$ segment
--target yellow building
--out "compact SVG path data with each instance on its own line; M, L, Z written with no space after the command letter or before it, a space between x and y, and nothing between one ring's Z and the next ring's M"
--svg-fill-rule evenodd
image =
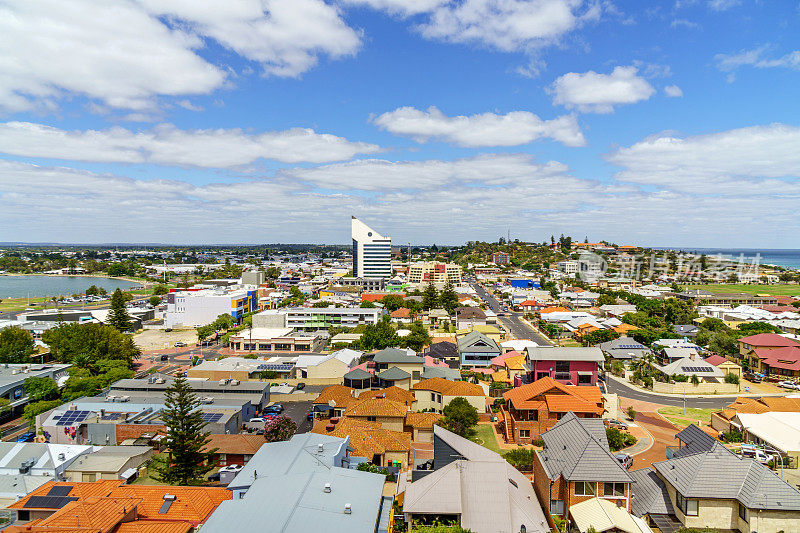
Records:
M453 285L459 285L462 281L462 267L456 264L436 262L418 262L410 264L408 278L409 283L418 287L422 288L432 283L437 289L441 289L449 282Z
M441 378L432 378L418 383L411 388L417 400L415 406L418 411L431 410L437 413L441 413L444 407L457 397L463 397L481 413L486 413L486 396L482 386L464 381L452 381Z

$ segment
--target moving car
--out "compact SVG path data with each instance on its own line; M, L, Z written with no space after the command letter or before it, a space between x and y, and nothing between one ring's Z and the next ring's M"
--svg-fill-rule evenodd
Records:
M165 354L166 355L162 355L160 358L161 361L168 361L169 357L169 356Z
M176 347L185 347L188 345L184 342L182 341L178 341L174 343L175 348Z

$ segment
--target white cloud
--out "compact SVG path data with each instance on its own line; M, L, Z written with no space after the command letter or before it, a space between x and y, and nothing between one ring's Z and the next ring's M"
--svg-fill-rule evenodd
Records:
M397 14L405 16L429 12L438 7L449 2L449 0L342 0L343 4L358 6L366 6L373 9L386 11L393 14Z
M740 4L742 0L709 0L708 4L710 8L716 11L724 11L736 6Z
M296 128L278 132L247 133L239 129L183 130L164 124L150 130L136 132L117 126L107 130L67 131L44 125L24 122L0 123L0 152L18 156L99 162L144 163L204 167L230 167L248 164L262 158L288 163L310 162L315 163L347 160L358 154L374 153L380 150L376 145L350 141L338 136L317 133L310 129Z
M681 89L676 85L670 85L664 87L665 94L669 97L682 97L683 93Z
M676 18L672 20L671 25L672 28L676 28L683 27L690 29L699 29L702 27L698 23L685 19Z
M575 115L564 115L551 120L543 120L533 113L522 111L516 111L501 115L493 113L485 113L466 116L462 115L451 117L445 115L435 107L430 107L426 112L412 107L402 107L375 117L372 121L381 128L397 135L409 136L420 142L436 139L468 147L507 146L514 146L528 143L545 138L550 138L569 146L584 146L586 142Z
M773 124L764 126L756 126L682 138L668 134L657 135L625 148L621 148L606 157L609 162L625 168L615 176L620 180L683 192L738 197L744 206L752 196L773 196L797 200L800 196L800 137L800 127Z
M603 74L592 71L584 73L568 73L556 79L552 86L551 91L554 96L554 104L563 105L570 109L576 109L582 112L611 113L616 105L630 104L649 99L655 90L645 79L637 75L637 68L633 66L616 66L611 74Z
M738 53L732 54L719 54L715 56L718 68L723 71L730 72L734 71L743 66L751 66L757 68L787 68L793 70L800 70L800 50L793 51L775 59L770 59L764 58L764 53L771 47L768 45L763 45L751 50L743 50Z
M596 21L600 15L600 4L592 3L587 6L582 0L464 0L460 2L450 1L431 11L429 20L418 27L419 31L426 38L458 43L483 44L504 51L525 50L553 44L566 34L588 21Z
M146 111L155 108L155 97L207 94L223 86L227 77L224 67L211 64L197 53L209 38L247 59L261 63L267 73L284 76L296 76L314 66L320 54L336 58L356 52L360 43L359 35L344 23L336 8L318 0L235 0L222 3L211 0L178 0L167 3L153 0L111 0L104 2L88 0L5 0L0 8L0 108L11 112L31 109L54 110L59 99L74 95L100 101L108 107Z

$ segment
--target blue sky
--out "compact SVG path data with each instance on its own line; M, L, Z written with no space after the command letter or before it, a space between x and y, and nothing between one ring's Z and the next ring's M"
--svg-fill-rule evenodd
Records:
M219 243L300 242L347 242L351 213L402 243L460 243L469 240L493 240L511 230L512 238L542 242L552 234L648 245L799 247L800 104L796 95L800 70L800 6L797 1L678 0L674 2L551 0L187 0L72 0L0 0L0 241Z

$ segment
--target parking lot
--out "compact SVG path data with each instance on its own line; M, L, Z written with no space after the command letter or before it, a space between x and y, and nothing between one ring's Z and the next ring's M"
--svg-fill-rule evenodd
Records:
M297 433L305 433L310 431L312 427L312 423L306 419L308 413L312 407L312 401L282 401L281 395L272 395L271 400L277 403L281 403L285 408L283 415L290 417L294 421L298 428Z
M175 342L182 342L186 343L188 347L194 347L197 342L197 333L195 329L175 330L168 332L161 330L154 329L150 330L145 330L133 336L134 343L144 352L156 350L162 350L166 348L174 348Z

